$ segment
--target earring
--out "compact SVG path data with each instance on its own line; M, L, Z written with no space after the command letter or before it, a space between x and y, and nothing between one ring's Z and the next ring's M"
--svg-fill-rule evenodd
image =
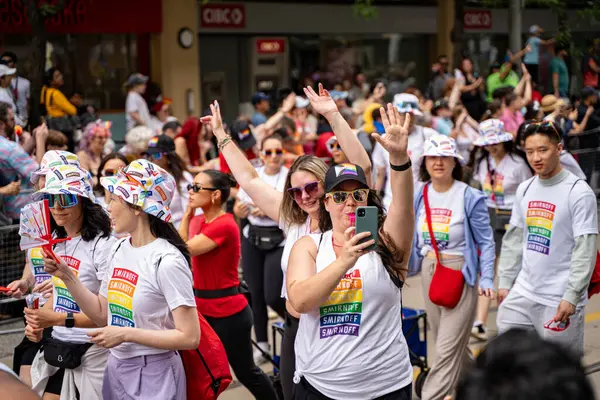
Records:
M215 201L214 203L214 198L211 197L211 204L214 205Z

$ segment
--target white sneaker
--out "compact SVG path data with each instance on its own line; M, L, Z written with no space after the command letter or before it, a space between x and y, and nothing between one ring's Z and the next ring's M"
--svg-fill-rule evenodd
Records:
M487 330L486 328L483 324L479 323L473 326L471 333L471 335L478 339L483 341L487 341L488 339Z
M259 349L255 348L254 347L253 355L254 361L257 366L259 366L263 364L268 361L267 359ZM264 352L269 353L270 351L270 347L268 342L258 342L258 347L264 351Z

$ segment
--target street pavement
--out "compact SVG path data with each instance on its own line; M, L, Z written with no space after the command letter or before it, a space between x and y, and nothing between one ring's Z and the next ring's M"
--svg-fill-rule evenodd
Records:
M586 307L585 342L585 349L584 364L589 366L600 362L600 294L592 298ZM403 303L404 307L420 309L424 307L420 276L408 278L403 290ZM12 348L20 341L21 335L0 335L0 361L12 367ZM253 398L251 394L235 380L228 390L219 397L220 400L249 400ZM496 319L495 302L493 302L491 311L489 315L488 325L491 337L496 334L495 317ZM596 397L600 400L600 372L589 375L595 389ZM485 343L473 339L470 344L471 349L476 355L483 349ZM429 339L428 344L429 363L431 366L435 356L435 349L433 341ZM0 325L0 332L6 330L24 326L20 321L9 325ZM266 363L261 366L265 372L270 373L273 367ZM280 343L277 343L277 348L280 349Z

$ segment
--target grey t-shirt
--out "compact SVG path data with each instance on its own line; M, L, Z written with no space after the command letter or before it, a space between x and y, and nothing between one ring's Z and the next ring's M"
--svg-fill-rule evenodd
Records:
M146 102L140 94L136 92L130 91L127 96L126 103L126 110L127 132L139 124L131 117L130 113L136 112L144 123L143 125L150 126L151 118L149 110Z

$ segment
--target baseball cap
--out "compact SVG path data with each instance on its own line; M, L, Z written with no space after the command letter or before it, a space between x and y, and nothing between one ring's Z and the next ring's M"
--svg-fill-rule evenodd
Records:
M175 152L175 144L173 139L167 135L161 133L161 135L151 138L148 143L148 147L145 153L151 154Z
M581 91L581 98L584 99L588 97L593 96L597 94L596 90L591 86L585 86Z
M153 108L152 106L152 111L155 113L161 111L164 105L168 105L172 104L172 99L166 97L154 104Z
M543 31L543 29L538 25L533 25L529 28L529 32L533 34L539 33Z
M427 156L440 157L453 157L463 161L463 157L458 153L456 142L453 138L443 135L436 134L432 136L425 142L424 149L423 157Z
M172 216L169 206L172 200L176 187L176 182L172 175L152 162L143 159L139 159L134 161L114 176L100 178L100 184L111 193L119 197L125 201L140 208L145 212L158 218L168 223Z
M344 100L348 98L349 94L347 91L337 91L333 90L329 92L333 100Z
M139 73L135 73L130 75L126 83L127 88L128 87L132 87L140 84L144 84L148 82L148 77Z
M242 150L246 150L256 145L256 139L253 134L250 126L250 122L245 119L239 119L234 121L230 128L233 140L237 143Z
M257 92L252 96L251 101L253 105L255 105L265 100L270 100L270 98L266 93L262 92Z
M401 93L395 95L393 99L393 105L397 108L400 113L411 113L415 115L423 115L419 108L419 100L415 95L407 93Z
M296 108L306 108L310 103L310 102L307 98L300 96L296 96Z
M336 188L340 184L346 181L356 181L366 188L368 187L366 176L364 170L358 165L347 163L343 163L330 167L325 176L325 191L330 192Z
M12 75L16 73L16 68L9 68L7 65L0 63L0 77L8 75Z
M56 167L62 165L72 165L78 167L80 167L79 159L77 155L67 151L57 150L48 150L44 155L40 163L40 167L37 171L33 172L30 179L33 184L36 184L40 177L45 175L49 172L51 168Z
M443 99L440 99L435 102L432 108L432 111L439 110L437 109L443 108L450 109L449 105L447 101Z

